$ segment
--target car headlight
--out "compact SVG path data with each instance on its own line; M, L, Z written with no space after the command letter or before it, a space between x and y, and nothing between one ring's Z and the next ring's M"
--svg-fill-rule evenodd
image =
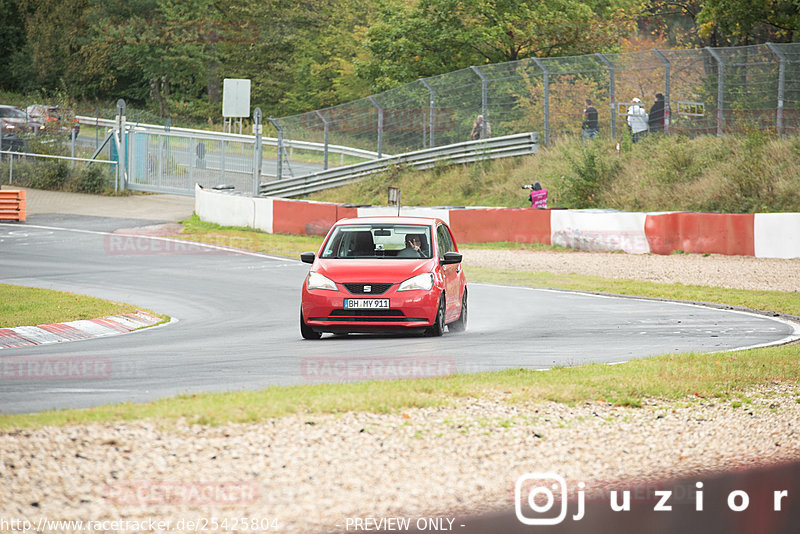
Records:
M434 281L433 273L425 273L413 277L401 283L397 291L418 290L424 290L426 291L431 289L433 285L433 279Z
M311 290L314 289L322 289L336 291L338 290L335 283L328 278L316 272L311 271L309 274L307 280L307 289Z

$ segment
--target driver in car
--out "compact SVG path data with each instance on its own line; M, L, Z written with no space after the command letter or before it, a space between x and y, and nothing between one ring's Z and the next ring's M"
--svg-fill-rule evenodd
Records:
M397 257L404 258L420 258L424 257L424 253L421 249L421 240L418 234L406 234L405 239L405 248L400 251L397 255Z

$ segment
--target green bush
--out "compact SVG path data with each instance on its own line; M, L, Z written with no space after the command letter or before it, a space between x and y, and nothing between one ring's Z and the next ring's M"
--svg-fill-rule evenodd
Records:
M68 164L62 161L57 161L39 165L39 170L30 177L30 187L37 189L54 190L63 190L70 177L70 168Z
M106 188L107 178L103 169L97 164L87 166L81 171L75 183L74 189L79 192L94 194L99 194L104 192Z
M599 196L603 190L613 179L615 174L619 172L619 162L609 159L596 147L596 143L589 143L580 147L575 155L575 151L564 151L564 155L571 167L572 174L564 180L561 195L562 202L572 208L592 208L599 207Z

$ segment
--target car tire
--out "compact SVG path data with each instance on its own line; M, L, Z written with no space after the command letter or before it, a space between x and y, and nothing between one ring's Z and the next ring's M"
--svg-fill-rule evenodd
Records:
M443 335L445 326L445 296L443 292L440 299L436 317L434 323L426 331L426 335L432 337L438 337Z
M456 332L464 332L467 327L468 314L467 297L467 291L465 287L462 298L462 303L461 312L459 318L454 322L449 324L448 327L449 331Z
M302 308L300 314L300 328L301 334L304 339L320 339L322 334L314 330L305 323L302 313Z

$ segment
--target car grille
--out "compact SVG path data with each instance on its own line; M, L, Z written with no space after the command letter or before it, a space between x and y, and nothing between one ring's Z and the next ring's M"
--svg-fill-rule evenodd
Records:
M343 284L351 294L360 294L379 295L384 293L394 284L390 283L372 283L367 282L363 283L345 283ZM371 291L365 291L365 287L369 287Z
M354 310L336 309L331 312L329 317L311 318L311 320L316 320L336 322L426 322L426 318L410 318L406 317L401 310L372 310L360 309Z
M388 317L404 317L402 310L372 309L336 309L331 312L330 316L346 316L350 317L355 316Z

